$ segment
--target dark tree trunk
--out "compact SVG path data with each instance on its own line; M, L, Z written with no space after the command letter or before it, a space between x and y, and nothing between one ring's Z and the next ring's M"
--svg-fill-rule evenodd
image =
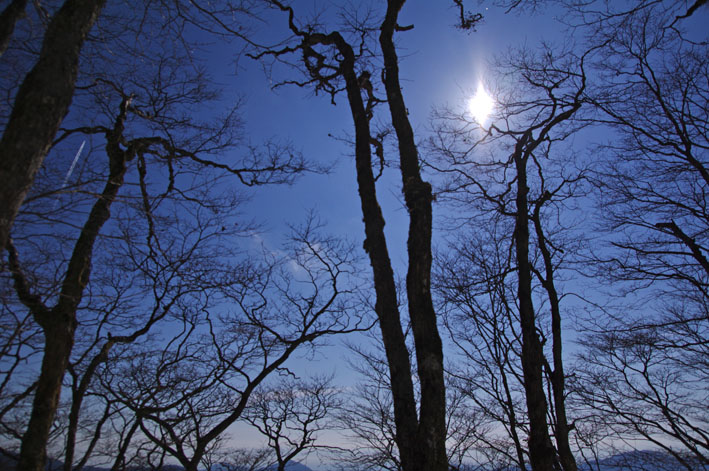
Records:
M365 228L365 249L368 253L373 272L376 297L375 310L378 316L389 368L393 399L396 429L395 434L403 469L407 470L412 469L416 460L417 434L418 424L416 407L409 355L402 328L397 299L396 285L384 233L385 222L377 200L375 182L372 169L369 120L361 94L360 85L354 69L354 54L350 46L343 41L338 41L338 49L344 54L343 70L348 98L355 127L355 146L357 181Z
M446 436L446 410L442 344L438 330L437 319L431 296L430 283L432 257L431 250L432 222L432 187L421 178L418 153L399 81L398 59L392 37L397 25L398 13L406 0L390 0L379 37L384 59L384 83L393 126L397 135L404 196L410 219L407 247L408 251L407 293L410 317L414 338L418 372L421 388L421 399L417 446L416 465L412 468L433 471L447 471L448 467L445 444Z
M417 151L399 83L397 58L393 38L399 11L404 4L403 0L389 0L385 19L381 26L380 42L384 58L387 101L398 140L404 194L410 217L408 246L409 266L407 277L407 294L421 389L421 403L418 409L415 395L409 354L399 312L396 285L384 233L385 222L377 199L375 181L372 169L372 137L370 129L371 109L376 101L365 70L358 78L355 66L356 56L351 45L337 32L326 34L300 30L295 24L293 9L276 0L271 2L289 15L289 27L302 41L299 47L303 52L305 66L313 77L325 84L335 76L320 75L323 56L312 48L317 45L334 46L337 50L337 75L343 78L355 129L355 155L358 187L366 236L364 246L372 267L376 295L375 310L378 318L389 369L394 411L395 437L402 469L406 471L448 471L445 444L445 389L443 373L443 353L430 291L432 212L432 192L430 184L421 179ZM287 48L279 52L273 51L267 53L277 55L293 51ZM366 106L362 95L367 92Z
M87 391L96 370L100 364L107 360L108 354L115 342L110 340L103 345L101 351L92 360L89 364L73 394L69 417L65 450L64 459L64 471L72 471L76 445L76 436L78 431L80 410Z
M543 373L544 359L542 345L536 330L531 284L532 272L529 260L529 229L527 171L526 166L527 158L523 150L529 138L525 135L517 144L514 156L517 175L516 218L514 237L518 270L518 297L522 336L522 363L524 384L530 431L529 436L529 447L530 462L533 471L551 471L555 469L556 453L550 439L546 417L547 405L545 394Z
M73 316L57 312L53 310L50 314L55 317L42 326L45 338L45 346L40 375L35 393L30 420L27 427L27 431L23 437L18 470L25 471L43 471L45 467L46 455L46 447L53 419L58 405L63 377L66 369L73 344L75 325Z
M541 281L548 295L551 311L552 343L553 369L550 374L556 419L555 436L560 463L564 471L577 471L577 465L570 446L569 439L570 428L568 422L565 405L565 376L563 364L562 347L561 315L559 298L554 281L554 269L552 257L542 227L540 211L543 204L552 196L547 191L535 205L533 216L533 221L545 269L545 274Z
M0 57L6 51L13 33L15 25L20 18L24 16L28 0L13 0L0 14Z
M410 265L407 277L407 291L422 391L420 418L417 413L409 358L397 303L396 287L384 233L384 219L377 201L374 176L372 170L369 120L361 93L360 84L354 70L354 53L339 35L334 35L338 48L344 57L342 66L350 106L355 126L357 179L366 235L365 247L372 266L377 297L375 307L379 320L389 367L395 415L396 439L402 466L405 471L430 470L446 471L448 467L445 449L445 392L443 380L442 350L430 293L431 239L431 189L429 184L421 180L418 168L418 159L408 118L404 124L395 104L392 113L396 126L403 127L402 136L406 137L407 127L410 139L400 138L400 153L405 196L411 215L408 244ZM396 68L386 73L395 76L399 73ZM399 93L398 104L404 106ZM398 76L393 81L398 84Z
M94 245L101 229L110 216L110 207L123 183L128 163L134 156L135 149L122 150L120 143L129 100L124 100L113 130L107 133L106 149L109 159L109 172L103 191L93 206L74 247L64 278L58 302L51 310L44 306L37 295L31 293L22 274L16 252L10 243L10 264L19 298L32 312L35 319L42 328L45 336L45 347L41 370L29 423L22 440L18 471L44 471L47 441L60 396L62 379L67 367L74 340L74 333L77 323L76 312L89 279Z
M38 61L26 76L17 93L9 120L0 141L0 239L0 246L5 246L12 224L41 164L47 153L72 100L77 73L80 50L87 35L106 0L66 0L49 23L43 42Z
M112 466L110 471L118 471L126 468L126 453L134 435L137 430L139 426L139 418L135 420L126 434L123 438Z
M512 396L508 382L506 372L500 366L501 377L506 399L507 415L509 422L509 432L514 444L517 461L520 470L526 469L526 460L521 438L518 431L519 425L516 414L514 402Z

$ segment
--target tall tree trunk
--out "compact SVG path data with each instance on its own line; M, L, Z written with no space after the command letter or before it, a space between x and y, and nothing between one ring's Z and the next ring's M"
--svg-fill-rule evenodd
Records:
M404 196L410 219L407 247L408 251L407 293L411 323L413 330L418 373L421 387L421 400L418 432L416 468L431 471L447 471L448 467L445 444L446 436L446 409L442 346L430 289L432 220L432 187L421 178L418 153L399 81L398 59L392 36L397 26L398 14L406 0L389 0L385 19L381 27L379 39L384 59L384 83L393 125L397 136Z
M32 312L34 318L42 328L45 336L45 350L29 423L22 439L18 471L44 471L47 442L61 392L62 379L67 367L74 340L74 333L77 323L76 312L89 279L94 245L101 229L110 216L110 207L123 183L128 163L134 157L136 150L132 145L123 151L121 144L126 114L130 99L125 98L121 104L121 110L112 130L108 132L106 149L109 159L109 171L103 191L94 204L76 242L64 276L58 302L51 310L45 307L38 296L30 292L19 264L17 253L9 241L10 265L15 282L15 288L19 298Z
M68 419L68 424L64 458L64 471L71 471L74 467L74 459L76 448L76 436L78 431L81 408L87 392L97 370L100 365L108 360L108 356L112 348L117 344L127 344L133 342L143 335L147 334L151 327L159 320L163 318L170 311L170 307L176 302L177 298L174 298L164 306L159 313L155 308L148 321L139 328L128 335L112 336L105 342L99 351L90 361L73 391L70 411ZM79 465L87 460L89 456L87 448ZM99 436L94 435L94 445ZM125 449L120 453L125 456Z
M405 2L401 0L389 0L385 19L381 26L380 40L385 62L385 85L388 104L399 143L399 152L404 194L410 217L408 246L409 266L407 277L407 292L421 391L421 402L418 415L410 361L398 307L396 284L384 232L384 220L376 195L375 179L372 170L372 137L370 129L371 110L375 100L367 72L357 76L355 65L356 54L338 31L327 34L301 30L295 25L293 9L276 0L270 2L289 14L289 27L302 41L300 47L305 65L311 75L325 83L333 78L322 76L319 69L323 57L312 48L317 45L334 46L338 52L337 75L343 78L355 129L355 155L358 187L366 236L364 246L372 266L376 296L375 310L378 317L389 369L394 410L395 438L403 471L448 471L445 444L445 389L443 373L443 353L430 291L432 214L432 192L430 184L421 179L417 150L399 84L398 65L393 38L399 11ZM269 51L276 55L293 51L288 48L280 52ZM368 95L366 106L362 95L365 91Z
M395 437L403 469L412 470L416 464L418 424L417 419L417 411L408 350L402 328L397 298L396 285L384 233L385 221L377 200L375 180L372 170L371 146L371 138L368 115L362 98L360 84L354 69L354 54L350 46L342 40L336 44L345 57L342 64L348 99L355 127L355 146L357 181L365 229L365 249L368 254L373 271L374 284L376 295L375 310L378 317L389 368L394 407Z
M509 385L506 372L504 370L504 366L500 364L500 369L501 381L504 389L507 411L506 415L507 415L509 422L509 432L513 442L515 450L518 465L520 470L526 470L526 460L524 450L521 439L518 432L519 424L515 410L515 405Z
M0 141L0 239L0 246L4 247L8 238L12 224L41 164L49 150L55 135L72 101L77 74L80 51L84 41L106 0L66 0L49 23L43 42L38 61L26 76L17 93L9 120Z
M126 466L126 454L133 437L139 426L139 420L137 417L127 432L122 438L117 454L109 471L116 471L125 470ZM124 430L125 433L125 427Z
M86 370L81 377L78 385L73 393L69 416L64 458L64 471L72 471L76 445L76 437L79 425L79 416L82 404L94 375L96 370L100 364L106 361L109 352L115 342L109 339L103 346L98 354L91 360Z
M541 342L536 331L531 282L532 272L529 260L529 229L527 171L526 167L527 157L523 150L530 136L525 134L517 143L514 156L517 175L516 218L514 237L518 270L518 298L522 337L522 367L527 408L530 425L529 446L530 463L533 471L551 471L555 469L556 453L550 439L546 417L547 405L544 388L543 371L544 360Z
M560 462L564 471L577 471L577 465L570 446L569 439L570 428L568 422L565 405L565 376L563 364L562 345L561 315L559 298L554 281L554 269L552 257L542 227L540 211L543 204L551 198L551 194L547 191L534 206L533 221L545 269L545 274L541 281L548 295L551 313L553 369L550 374L556 419L555 436Z

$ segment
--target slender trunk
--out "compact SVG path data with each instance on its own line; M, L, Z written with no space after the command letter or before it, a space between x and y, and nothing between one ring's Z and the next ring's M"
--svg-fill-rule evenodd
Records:
M120 146L129 99L123 99L121 110L112 130L107 133L107 152L109 159L109 173L102 193L94 204L78 238L68 264L58 301L55 307L49 311L42 306L38 296L29 293L25 280L19 269L14 248L10 250L15 281L16 290L21 300L31 309L36 320L45 332L45 347L43 361L32 411L26 432L23 436L18 471L43 471L46 454L47 440L59 400L63 376L66 370L74 339L73 335L77 324L76 312L90 277L93 249L101 229L110 216L110 207L123 183L128 163L134 156L135 149L123 150Z
M26 76L17 93L9 120L0 141L0 239L0 247L4 247L9 236L12 224L41 164L49 150L55 135L72 101L81 47L106 0L66 0L49 23L43 42L38 61Z
M176 302L177 298L174 299L165 305L160 312L155 308L151 314L150 319L141 327L134 331L130 335L112 336L104 343L100 350L90 361L80 380L79 384L73 392L71 407L68 426L64 460L64 471L70 471L74 469L73 465L80 412L82 404L95 373L99 366L106 361L111 350L117 343L124 344L130 343L147 333L154 324L168 313L172 305ZM88 455L84 454L83 463L88 459ZM96 434L101 434L98 428ZM94 442L98 437L94 435Z
M64 459L64 471L71 471L73 467L76 439L78 428L79 416L82 404L91 381L96 370L100 364L107 360L108 353L114 343L113 341L107 341L104 345L99 353L91 361L87 369L82 376L79 385L73 394L69 418Z
M570 428L568 422L565 405L565 375L563 366L560 304L554 281L554 268L552 259L541 224L540 208L552 195L546 192L535 206L533 220L536 233L545 268L545 277L542 281L543 285L547 292L550 304L551 313L553 370L550 374L556 419L556 432L555 436L559 458L564 471L577 471L577 465L570 446L569 439Z
M414 338L418 372L421 388L421 400L419 420L416 464L410 469L420 469L430 471L447 471L448 467L445 443L446 437L446 409L442 343L438 330L436 314L433 305L430 286L432 256L431 249L432 225L432 187L421 178L417 148L403 97L399 80L398 59L393 39L399 11L405 0L390 0L379 38L385 65L384 82L388 104L398 142L404 196L410 219L407 247L408 253L407 292L411 322Z
M25 15L25 11L28 1L26 0L13 0L0 14L0 57L6 51L13 33L15 25L19 19Z
M127 433L123 438L119 448L118 453L111 468L111 471L118 471L122 469L125 469L126 463L125 457L129 446L131 442L132 438L137 430L139 425L139 420L136 418Z
M388 252L384 230L385 222L377 200L375 181L372 170L369 120L361 94L360 85L354 70L354 54L350 46L343 41L338 41L338 47L345 57L343 64L343 73L346 83L346 89L355 128L355 146L357 181L365 228L365 249L368 254L373 273L376 296L375 310L378 316L390 373L396 429L395 434L403 469L408 470L415 466L417 449L417 432L418 428L416 407L409 355L402 329L393 270Z
M90 442L84 451L83 449L83 455L76 465L72 469L76 471L79 471L83 469L91 458L95 449L101 438L101 432L106 422L108 421L112 414L112 409L113 405L110 403L106 403L103 414L93 427L93 433Z
M529 258L529 243L528 192L526 163L527 159L522 150L528 138L524 137L517 144L514 157L517 174L516 219L514 237L518 270L518 297L522 336L522 363L527 410L530 425L529 446L530 463L533 471L551 471L555 469L556 453L550 439L546 417L547 409L543 377L543 352L541 342L536 331L531 282L532 274Z

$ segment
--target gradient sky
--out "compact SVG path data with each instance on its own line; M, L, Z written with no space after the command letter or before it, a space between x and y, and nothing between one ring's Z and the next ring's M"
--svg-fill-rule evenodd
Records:
M224 99L233 101L243 96L245 103L241 111L245 126L244 133L254 146L269 138L289 141L309 159L333 167L329 175L305 175L290 186L280 185L245 189L251 200L245 207L245 214L263 224L263 231L247 242L277 252L284 241L287 225L302 222L310 210L315 210L327 227L327 232L352 239L358 249L362 244L364 229L357 190L352 146L332 136L344 137L353 135L353 124L345 95L340 96L333 107L328 96L314 96L310 90L289 86L273 89L259 62L243 56L235 63L235 48L215 41L213 46L205 46L205 61L217 82L223 85ZM533 49L543 40L555 44L565 40L563 24L556 19L563 12L555 7L548 7L537 12L521 11L506 13L504 9L493 5L493 0L466 0L466 7L485 16L475 32L465 32L455 28L459 13L451 0L408 0L400 15L399 25L413 25L414 29L396 34L404 96L418 141L424 141L429 134L431 112L437 107L448 106L455 109L464 109L482 81L489 85L489 61L511 48L526 46ZM389 250L398 276L404 279L406 268L406 245L408 218L401 199L400 175L396 168L388 168L378 185L378 197L385 215ZM332 339L332 345L318 351L315 357L301 356L292 359L288 364L297 374L306 375L315 372L334 373L336 386L347 387L358 381L345 362L348 352L339 339ZM263 38L288 36L286 16L276 12L272 21L257 25L256 34ZM307 15L326 4L329 16L336 14L338 9L331 4L348 3L338 0L292 0L297 15L301 10ZM233 430L234 445L240 447L261 446L263 438L239 424ZM82 138L69 146L59 165L63 175L70 167ZM434 207L434 226L441 223L442 206ZM395 164L399 155L390 151L386 157ZM89 161L88 147L78 161ZM359 5L361 0L350 0L351 4ZM389 113L383 105L379 113ZM381 0L371 2L384 5Z
M351 147L329 136L353 135L353 125L345 97L341 96L334 107L326 96L314 96L310 91L291 86L272 90L259 64L248 58L241 57L235 79L230 51L225 50L220 71L234 94L243 94L247 100L244 109L247 133L255 141L275 136L291 140L310 159L336 165L331 174L305 176L291 186L264 187L249 192L252 196L249 213L266 223L267 230L257 241L276 251L283 237L284 223L298 223L310 209L315 209L333 233L353 238L360 247L364 230L357 192ZM502 8L468 3L484 14L484 20L472 34L454 28L458 13L452 2L411 0L402 9L399 24L414 24L414 29L397 35L404 96L418 140L425 139L430 128L429 119L434 107L446 105L463 109L477 89L480 80L485 81L489 62L494 55L525 44L532 47L542 39L559 40L563 26L554 21L555 10L547 10L535 16L515 13L506 14ZM390 168L378 185L378 196L385 215L389 250L399 276L404 277L406 268L406 238L408 218L400 198L400 176L397 169ZM317 370L335 373L335 384L346 388L356 381L346 363L347 350L339 344L341 340L333 339L334 346L322 350L315 358L293 359L289 364L299 375ZM261 440L240 426L233 430L240 446L257 446ZM284 16L268 26L275 31L287 27ZM294 2L297 9L302 3L307 12L314 10L313 1ZM393 161L399 157L390 152L387 157Z

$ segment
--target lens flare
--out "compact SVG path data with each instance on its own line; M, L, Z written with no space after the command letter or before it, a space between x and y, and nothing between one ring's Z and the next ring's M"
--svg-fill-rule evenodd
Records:
M475 96L471 98L468 104L468 109L476 121L482 126L488 118L494 107L494 100L486 91L482 83L479 83Z

